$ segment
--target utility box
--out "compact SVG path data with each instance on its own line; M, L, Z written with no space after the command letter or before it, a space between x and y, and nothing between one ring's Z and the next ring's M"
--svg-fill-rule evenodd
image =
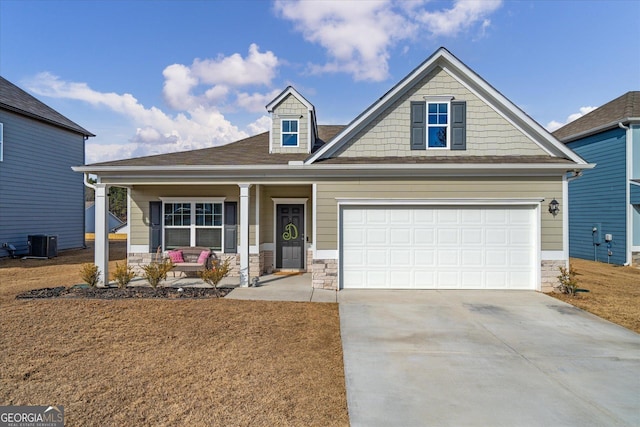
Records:
M595 223L597 224L593 224L592 229L593 245L598 245L602 244L602 234L601 230L602 226L601 223Z
M28 235L29 256L37 257L50 258L57 257L57 244L58 236L54 235Z

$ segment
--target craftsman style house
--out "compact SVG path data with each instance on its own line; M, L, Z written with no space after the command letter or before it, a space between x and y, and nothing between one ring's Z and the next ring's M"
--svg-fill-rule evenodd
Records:
M240 283L246 286L250 278L276 270L299 270L311 272L311 286L334 289L353 288L440 289L550 289L568 258L568 231L564 208L567 198L567 175L591 167L454 56L442 47L346 126L317 126L315 107L301 94L289 86L266 107L272 118L271 131L224 146L75 167L76 171L97 175L96 208L106 216L106 190L110 185L129 188L129 263L147 263L159 247L163 252L178 246L207 246L219 256L235 259ZM96 229L96 262L104 273L107 265L106 231Z

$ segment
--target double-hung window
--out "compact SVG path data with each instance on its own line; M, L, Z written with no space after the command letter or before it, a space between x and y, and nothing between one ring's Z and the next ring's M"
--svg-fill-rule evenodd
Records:
M199 246L208 247L214 250L223 250L223 199L176 200L166 199L163 202L163 224L164 246L165 250L183 246Z
M299 124L297 119L282 119L281 124L282 146L298 146L298 124Z
M411 117L411 129L410 134L412 150L448 149L453 150L466 150L466 101L453 101L453 96L425 96L425 101L412 101L410 105Z
M449 122L448 117L449 107L449 103L441 102L427 102L427 148L446 148L449 146L448 139L449 134L448 129Z

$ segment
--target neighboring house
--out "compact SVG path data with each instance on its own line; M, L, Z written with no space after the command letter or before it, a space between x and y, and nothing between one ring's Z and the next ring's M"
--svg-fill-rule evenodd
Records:
M9 255L7 248L11 245L17 249L16 254L28 253L28 236L41 234L57 236L57 250L84 247L84 189L82 177L72 171L71 167L84 162L84 143L87 138L94 135L0 76L0 257Z
M179 246L204 246L213 248L218 256L232 258L243 287L251 277L277 270L311 271L311 286L320 288L505 289L549 290L557 281L558 267L568 264L568 240L564 208L567 198L567 174L591 167L453 55L442 47L346 126L317 126L315 106L290 86L266 107L272 118L271 131L219 147L74 167L76 171L98 175L96 203L106 215L106 192L109 185L129 188L129 263L148 263L158 248L165 251ZM106 231L96 229L96 260L102 272L107 266ZM549 212L549 204L555 199L561 208L557 216Z
M640 259L640 91L633 91L625 94L555 131L553 135L587 161L596 164L595 168L585 172L581 178L569 183L569 228L570 256L579 258L619 264L637 264ZM607 237L613 238L609 243Z
M85 209L85 233L95 233L95 204L90 201ZM109 233L116 233L126 226L126 223L122 221L116 216L110 212L108 214L108 227Z

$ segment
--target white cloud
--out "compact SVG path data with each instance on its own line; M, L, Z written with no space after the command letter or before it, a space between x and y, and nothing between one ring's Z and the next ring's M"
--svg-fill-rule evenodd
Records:
M270 85L276 73L277 67L279 64L278 58L270 50L262 54L259 50L259 46L255 44L251 44L249 48L248 56L244 59L237 53L227 57L221 56L215 59L207 59L203 60L197 59L193 62L191 69L194 74L204 83L216 85L220 84L232 87L252 85Z
M417 19L421 22L426 25L427 30L436 36L454 36L481 21L483 33L490 24L490 22L486 17L499 8L502 4L502 0L455 0L452 8L432 12L430 11L423 11L419 13Z
M353 75L356 80L366 80L377 81L384 80L388 75L389 47L396 41L408 37L412 30L412 25L402 16L394 11L390 2L380 1L338 2L331 1L315 2L293 1L277 1L275 5L276 11L283 17L294 22L296 29L301 32L306 40L319 44L327 50L330 60L325 65L311 65L313 72L346 72Z
M242 108L248 111L253 112L265 112L265 106L276 98L280 94L281 90L274 90L266 94L259 93L255 93L251 94L245 93L238 93L237 98L237 105Z
M491 23L487 17L501 6L501 0L455 0L451 9L430 11L425 8L434 4L426 1L412 1L390 0L347 2L329 1L315 2L278 0L275 4L275 11L282 17L293 22L297 31L303 34L304 38L325 48L329 57L325 64L310 64L309 68L312 73L337 72L344 72L352 75L355 80L382 81L388 77L388 63L391 48L401 41L413 39L426 31L437 37L455 35L480 23L482 34Z
M271 118L268 116L262 116L257 120L247 126L247 130L250 135L254 135L259 134L265 132L269 130L271 125Z
M73 99L86 102L96 106L103 106L126 117L138 127L128 143L117 147L110 145L108 150L98 148L98 144L87 144L87 161L91 162L166 152L203 148L223 144L246 137L247 133L239 129L214 108L209 108L199 105L173 116L167 114L156 107L145 108L132 94L101 93L92 89L85 83L67 82L49 73L40 73L25 85L28 89L39 95L57 98Z
M579 107L579 112L571 114L568 116L565 122L560 122L553 120L546 125L546 129L550 132L552 132L581 117L596 109L598 107L589 106Z
M232 124L221 112L225 108L236 108L253 113L265 111L265 105L280 92L269 87L277 72L279 60L271 51L261 52L257 44L251 44L245 58L236 53L226 57L220 56L214 59L195 59L192 65L174 64L168 66L163 70L164 82L162 93L167 104L176 114L169 114L154 106L147 108L131 94L105 93L94 90L86 83L65 81L57 76L46 72L37 75L25 84L27 88L38 95L82 101L93 105L107 108L129 119L136 129L124 144L87 144L87 163L176 151L181 151L216 146L240 139L264 129L264 119L260 118L243 130ZM240 89L254 86L268 87L266 93L256 92L248 93Z
M165 80L163 90L164 98L170 107L179 110L184 110L194 106L195 100L191 94L191 90L198 85L198 79L191 75L191 70L186 66L179 64L174 64L164 69L163 74Z
M163 72L165 79L163 90L164 99L169 106L177 110L185 110L199 106L219 106L226 101L233 89L249 86L270 86L277 72L279 61L275 54L270 51L261 53L257 44L251 44L247 55L244 59L238 52L229 56L219 56L214 59L195 59L191 65L173 64L165 68ZM240 108L244 108L244 105L237 104Z

